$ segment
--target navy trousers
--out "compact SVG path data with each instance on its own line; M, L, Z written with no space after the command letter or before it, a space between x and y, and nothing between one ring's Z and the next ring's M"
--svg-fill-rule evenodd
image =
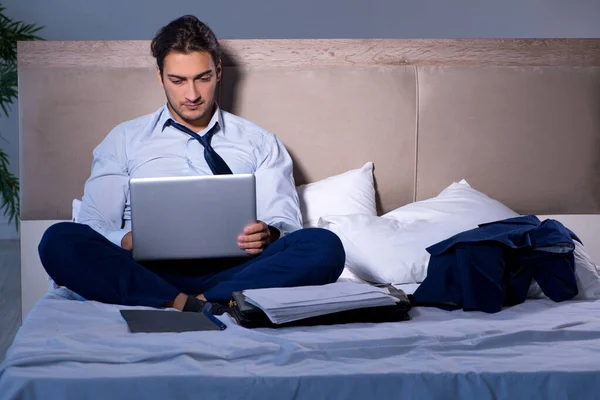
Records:
M286 287L334 283L341 274L345 261L345 253L340 239L330 231L318 228L302 229L284 236L267 247L260 255L249 258L204 260L164 261L141 264L133 259L131 252L114 244L88 226L68 221L51 226L44 234L38 247L40 258L47 273L57 284L66 287L87 299L114 304L147 306L159 308L172 301L180 293L195 295L202 293L211 302L228 302L233 292L246 289L273 287Z

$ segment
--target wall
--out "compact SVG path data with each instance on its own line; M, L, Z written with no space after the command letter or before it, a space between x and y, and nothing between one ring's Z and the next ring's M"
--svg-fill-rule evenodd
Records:
M398 37L416 38L491 37L521 38L542 37L563 37L567 38L600 37L600 0L508 0L500 1L478 0L305 0L296 2L276 0L226 0L216 1L180 0L167 3L163 0L75 0L5 0L1 2L6 8L6 14L14 19L46 26L41 34L46 40L117 40L121 39L150 40L158 28L178 16L189 13L194 14L210 24L220 38L350 38L371 37L375 38ZM18 106L13 106L11 118L0 117L0 133L9 143L0 142L9 154L13 172L18 172ZM0 239L18 236L16 230L0 218Z

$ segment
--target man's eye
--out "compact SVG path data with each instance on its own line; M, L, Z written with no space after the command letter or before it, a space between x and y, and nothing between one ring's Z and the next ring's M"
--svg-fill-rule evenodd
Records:
M212 77L208 76L210 77L202 77L201 80L203 82L207 82L211 81Z
M176 85L179 85L183 82L180 80L173 80L172 83Z

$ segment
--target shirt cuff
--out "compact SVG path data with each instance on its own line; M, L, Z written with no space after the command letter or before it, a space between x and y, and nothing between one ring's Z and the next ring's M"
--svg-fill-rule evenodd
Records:
M116 245L121 248L121 244L123 237L131 230L125 229L118 229L120 230L106 231L105 233L105 237L110 241Z
M269 226L276 228L280 233L280 238L301 228L293 226L285 222L280 221L276 221L269 224Z

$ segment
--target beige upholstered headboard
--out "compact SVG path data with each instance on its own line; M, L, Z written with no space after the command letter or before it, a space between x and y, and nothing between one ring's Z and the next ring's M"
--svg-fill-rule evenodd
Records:
M249 119L279 135L294 158L297 185L361 167L367 161L374 161L380 213L436 194L452 182L466 177L471 185L522 213L553 214L600 214L600 39L457 40L368 39L356 40L223 40L227 55L218 101L222 107ZM157 83L148 41L110 41L102 42L19 42L20 160L24 314L37 294L26 300L28 290L41 290L39 262L35 250L40 234L51 221L71 219L71 199L82 197L83 185L90 172L93 148L120 122L154 111L164 103L164 94Z

